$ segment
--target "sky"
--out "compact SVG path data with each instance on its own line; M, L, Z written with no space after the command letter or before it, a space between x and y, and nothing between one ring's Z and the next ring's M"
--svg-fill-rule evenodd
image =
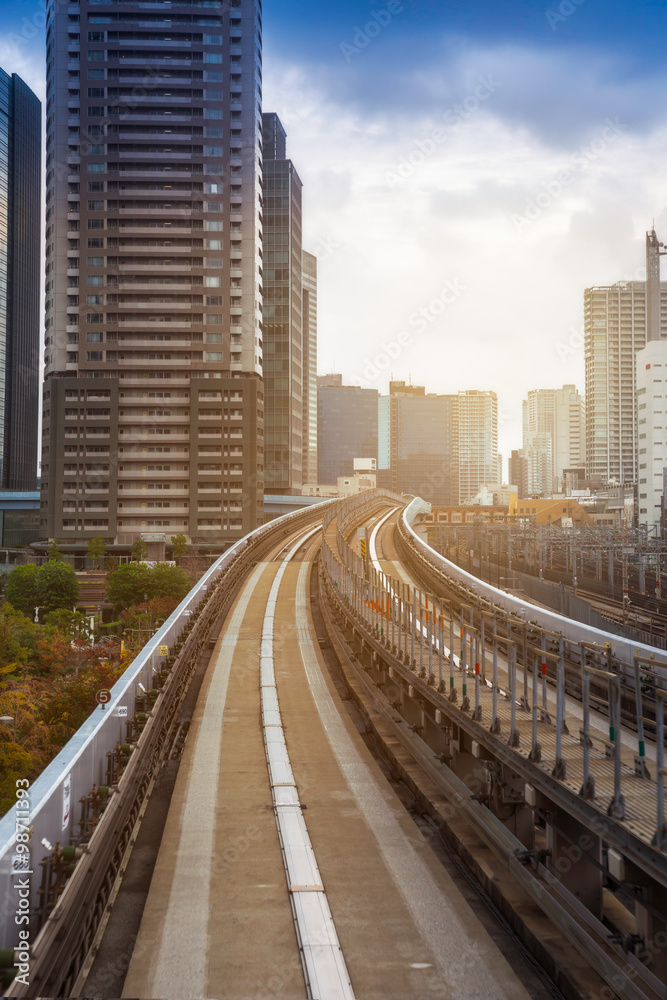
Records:
M584 390L582 291L588 286L644 277L644 233L655 222L658 236L667 242L667 6L655 0L631 5L617 0L339 0L331 4L300 0L264 0L264 110L278 112L288 133L288 152L304 184L304 245L319 259L319 371L342 371L346 381L386 391L390 376L426 386L427 393L489 388L498 392L500 451L521 446L521 402L528 390L572 383ZM17 72L43 97L43 4L34 0L0 0L0 67Z

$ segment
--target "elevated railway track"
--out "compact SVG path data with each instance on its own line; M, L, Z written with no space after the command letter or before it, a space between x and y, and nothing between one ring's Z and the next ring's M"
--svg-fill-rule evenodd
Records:
M30 791L29 985L11 976L19 872L16 812L0 821L0 889L6 996L313 997L328 1000L356 997L610 997L664 1000L667 975L667 861L664 819L663 700L665 669L656 650L629 651L614 637L584 635L573 622L555 622L502 591L490 596L426 546L418 533L423 504L380 491L281 518L250 536L218 561L117 683L108 707L100 709ZM181 758L168 811L155 848L155 869L134 927L124 917L122 887L160 771L173 758ZM583 677L582 704L567 688Z

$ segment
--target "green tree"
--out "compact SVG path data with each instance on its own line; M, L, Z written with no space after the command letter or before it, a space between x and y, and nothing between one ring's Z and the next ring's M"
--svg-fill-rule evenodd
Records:
M186 554L188 546L186 536L182 533L171 537L173 557L178 563Z
M179 603L191 589L191 584L187 575L181 568L160 563L151 572L151 588L148 595L155 598L173 598Z
M38 569L37 588L38 604L48 612L62 608L70 609L79 601L80 589L79 584L72 566L63 562L50 561Z
M48 542L48 548L47 553L49 561L59 561L62 557L62 550L57 539L51 538Z
M69 642L90 643L90 622L87 616L79 612L74 612L64 607L51 612L46 616L45 625L50 629L64 637Z
M117 611L131 608L144 602L145 595L152 596L151 581L152 574L148 566L142 563L133 562L121 565L107 577L107 598Z
M106 543L104 538L100 537L96 537L89 540L87 556L94 561L95 569L98 569L100 560L104 557L106 550Z
M37 588L38 568L34 563L15 567L9 574L5 590L5 599L13 607L32 618L35 610L39 603L37 595Z
M138 537L132 545L131 552L132 559L138 562L143 562L145 559L148 551L148 547L146 541L142 537Z

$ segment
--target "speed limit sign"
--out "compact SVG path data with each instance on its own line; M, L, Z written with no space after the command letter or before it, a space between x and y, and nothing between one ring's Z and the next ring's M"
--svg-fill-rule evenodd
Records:
M106 705L111 699L111 692L107 689L101 689L96 692L96 702L104 709Z

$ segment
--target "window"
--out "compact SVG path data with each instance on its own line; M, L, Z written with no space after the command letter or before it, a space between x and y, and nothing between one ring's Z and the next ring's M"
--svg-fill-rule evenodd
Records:
M87 243L88 249L97 249L104 248L104 238L88 238Z
M103 334L90 332L86 336L86 341L89 343L103 343Z
M86 351L86 361L91 362L99 362L103 361L103 351Z
M104 117L105 113L105 108L101 106L89 106L88 111L88 118L99 117Z
M104 295L92 294L87 296L87 301L86 299L88 305L104 305Z
M205 229L208 231L222 231L223 227L222 221L214 220L205 220Z
M218 306L222 305L222 296L215 295L211 296L206 295L206 305L211 306Z
M88 155L103 155L105 151L104 144L88 144Z
M204 151L205 155L209 157L222 157L222 146L205 146Z
M92 324L100 324L104 322L104 313L88 313L86 319L87 323Z
M222 250L222 240L214 239L205 239L205 245L206 249L211 249Z
M221 352L207 352L205 356L207 362L222 362L223 356Z
M100 173L104 172L105 168L105 163L88 163L88 173Z
M222 45L222 35L204 34L204 44L211 45Z
M207 314L205 317L205 324L222 324L223 320L222 314Z
M104 276L91 276L90 274L87 278L87 285L104 285ZM89 257L89 265L91 259Z
M88 61L104 61L105 54L104 50L88 50Z
M224 117L221 109L213 109L209 108L204 110L204 118L211 120L220 120Z
M101 218L88 219L87 228L90 230L100 230L105 228L105 219Z
M97 267L104 267L104 257L89 256L87 259L87 265Z
M205 52L204 55L204 62L211 64L222 64L222 54L215 52ZM211 76L205 76L206 79L211 79Z
M208 82L215 82L222 83L223 77L222 72L216 71L204 71L204 80ZM214 99L209 97L209 95L212 92L207 92L208 99Z
M89 80L100 80L104 79L104 70L100 69L88 69L87 75Z
M220 287L221 283L220 277L216 276L205 276L204 281L205 287Z
M105 189L105 182L101 181L88 181L88 193L103 192Z
M104 98L105 94L105 88L99 87L88 87L88 98Z
M206 343L222 343L222 333L206 333Z
M104 201L96 201L88 200L88 210L93 211L99 211L103 210L104 206ZM90 223L94 220L89 220L88 224L89 228L94 228ZM103 229L103 226L98 227Z

